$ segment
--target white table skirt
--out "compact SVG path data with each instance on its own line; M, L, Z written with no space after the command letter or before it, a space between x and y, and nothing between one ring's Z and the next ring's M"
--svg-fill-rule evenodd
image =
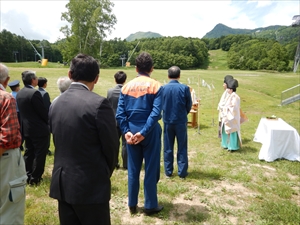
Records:
M293 161L300 161L300 142L299 135L296 129L291 126L281 119L271 119L261 118L260 122L256 131L253 141L263 143L259 153L259 159L269 162L282 158Z

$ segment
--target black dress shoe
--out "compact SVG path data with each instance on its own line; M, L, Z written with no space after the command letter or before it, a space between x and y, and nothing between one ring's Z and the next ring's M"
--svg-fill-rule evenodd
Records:
M163 206L159 206L158 204L158 207L150 209L144 209L144 213L147 215L152 215L160 212L164 207Z
M48 149L47 155L50 156L52 155L52 152L49 150Z
M131 214L136 214L137 212L137 206L130 206L129 209Z
M31 178L28 183L30 186L39 186L43 180L43 178L39 178L35 179Z

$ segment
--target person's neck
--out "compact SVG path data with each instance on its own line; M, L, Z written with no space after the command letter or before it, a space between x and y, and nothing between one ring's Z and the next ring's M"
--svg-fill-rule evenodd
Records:
M89 82L80 80L81 81L76 81L83 84L87 86L90 91L92 91L94 87L94 83L93 82Z
M138 72L139 75L149 76L150 78L150 74L152 73L148 72Z
M177 80L177 81L181 78L169 78L169 80Z

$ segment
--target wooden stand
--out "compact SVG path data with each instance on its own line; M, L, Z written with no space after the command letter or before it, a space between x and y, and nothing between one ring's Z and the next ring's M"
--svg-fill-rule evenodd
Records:
M196 107L193 106L189 114L190 114L191 121L188 121L188 126L190 126L194 128L198 126L198 109L197 111L198 106Z

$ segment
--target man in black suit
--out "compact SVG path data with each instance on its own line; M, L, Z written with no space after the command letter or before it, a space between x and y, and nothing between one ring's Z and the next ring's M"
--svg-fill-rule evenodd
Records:
M43 77L39 77L38 80L38 87L39 87L38 89L40 92L43 98L44 104L46 106L47 110L49 110L51 103L49 94L45 89L47 86L47 79Z
M112 107L114 111L114 114L116 114L116 111L118 106L118 102L121 90L123 86L126 81L127 77L126 73L122 71L118 71L114 76L116 84L118 84L113 88L109 89L107 92L107 98L111 104ZM122 135L122 133L119 127L117 126L119 138L122 136L122 152L123 169L127 170L127 157L126 142L125 135ZM120 166L118 162L117 163L116 168L118 169Z
M51 103L49 94L45 89L47 86L47 79L43 77L39 77L38 80L38 87L39 87L38 89L40 92L42 96L44 103L45 106L47 110L48 113L49 111L49 110ZM49 155L52 155L52 152L49 150L50 146L50 135L49 138L48 150L47 154Z
M24 84L24 88L19 91L17 97L17 102L19 109L20 113L21 125L21 131L25 141L25 147L26 145L24 156L26 168L28 179L28 183L32 185L37 185L41 182L44 171L46 155L48 151L48 148L50 135L48 123L48 113L43 101L41 93L33 87L36 87L38 83L38 79L34 71L24 71L22 74L22 79Z
M73 81L67 91L51 104L49 114L50 129L52 133L55 147L54 164L50 189L50 197L54 198L58 200L58 205L60 224L110 224L110 213L109 204L111 188L110 178L113 172L117 162L119 141L113 110L108 100L92 91L99 78L99 66L97 62L93 57L82 54L78 54L71 62L69 76Z

